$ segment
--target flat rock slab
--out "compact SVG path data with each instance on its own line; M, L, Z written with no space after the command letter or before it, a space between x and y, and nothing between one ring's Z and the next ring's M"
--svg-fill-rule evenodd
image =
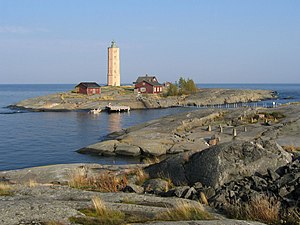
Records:
M32 221L40 222L55 221L60 221L70 225L68 218L74 216L82 216L84 215L77 210L84 208L92 207L92 203L91 199L96 196L103 200L106 206L112 209L130 213L134 212L138 215L143 215L152 217L166 210L166 207L172 207L179 203L177 198L164 198L151 195L141 195L133 193L125 193L121 192L115 193L103 193L86 191L70 188L66 186L48 185L38 185L34 187L15 185L13 188L14 196L0 196L0 225L8 225L24 223L29 223ZM186 200L179 200L192 204L198 204L194 201ZM224 218L221 216L215 216L218 218Z
M171 153L177 153L187 151L201 151L207 148L209 144L213 145L214 142L210 142L214 137L218 137L218 144L234 140L251 141L260 138L264 140L278 140L279 145L292 145L296 147L300 145L299 137L300 133L300 104L294 104L290 105L285 105L275 108L245 108L223 109L218 108L212 109L202 109L168 116L131 127L108 135L108 138L116 139L112 141L105 141L79 150L80 153L92 153L103 154L107 151L111 154L126 155L131 155L135 156L139 153L137 147L140 148L141 155L148 155L159 156ZM270 121L266 125L262 119L253 121L255 117L266 114L274 114L284 115L276 121ZM122 144L129 144L123 147L126 151L117 147ZM236 130L236 137L233 136L233 130ZM222 134L220 131L220 124L222 128ZM106 147L110 146L108 151Z
M35 167L17 170L5 171L0 171L0 178L6 179L13 183L28 183L29 181L33 181L44 184L50 183L59 184L66 184L70 180L72 173L76 170L82 170L80 169L88 170L89 173L99 173L99 171L110 171L118 173L119 172L125 172L137 168L146 166L142 164L120 165L107 165L95 164L79 163L77 164L66 164L52 165L39 167Z
M263 223L252 221L233 220L226 219L224 220L215 220L209 221L205 220L191 221L163 221L144 223L134 223L134 225L143 225L147 224L152 225L264 225Z

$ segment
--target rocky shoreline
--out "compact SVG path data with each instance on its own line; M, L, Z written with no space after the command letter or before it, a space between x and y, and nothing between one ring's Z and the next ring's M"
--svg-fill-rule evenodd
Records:
M288 146L293 145L300 146L299 137L299 126L300 121L298 116L300 112L299 104L292 104L275 108L252 108L220 109L206 109L196 110L191 112L168 116L131 127L108 135L107 140L83 148L78 150L79 153L89 154L104 155L145 156L159 156L183 152L191 152L200 151L210 146L235 140L251 141L260 138L264 140L276 140L282 146Z
M124 213L124 222L132 224L207 224L241 224L278 224L299 225L300 221L300 161L300 144L299 140L300 128L300 102L272 108L205 109L169 116L132 127L109 135L111 139L80 150L80 152L104 155L118 154L129 156L156 156L170 154L166 159L145 164L131 165L119 165L77 164L48 166L0 172L0 182L11 186L11 195L0 196L0 223L4 225L17 224L46 224L50 221L60 221L54 224L77 224L71 221L91 219L89 215L83 213L82 208L91 207L91 199L95 196L100 197L110 208ZM176 206L179 200L191 205L201 202L205 210L212 215L213 220L197 220L193 222L185 222L181 219L171 222L155 219L158 214ZM105 179L119 183L112 192L104 193L100 188ZM259 217L259 213L271 209L272 218ZM77 178L82 183L74 185L74 170ZM258 211L251 217L251 207ZM245 220L228 219L232 217ZM261 222L251 222L256 220Z
M165 97L158 95L145 95L139 96L133 93L132 88L118 87L103 87L101 95L95 95L89 96L70 92L58 93L24 100L8 107L15 109L24 109L32 111L65 111L88 110L98 108L103 109L110 103L113 105L124 105L128 106L132 109L149 109L162 108L175 107L187 105L193 106L223 104L252 102L276 98L276 94L274 91L266 90L248 90L226 89L199 89L197 93L189 96L173 96Z

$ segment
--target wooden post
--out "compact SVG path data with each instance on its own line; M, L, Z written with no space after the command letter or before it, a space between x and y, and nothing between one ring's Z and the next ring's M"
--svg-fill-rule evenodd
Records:
M220 133L223 133L223 127L220 125L222 124L219 125Z
M244 132L247 132L247 128L248 127L244 126Z
M232 133L233 137L236 137L237 135L237 133L236 128L233 128L233 132Z
M208 125L207 131L211 132L211 125Z

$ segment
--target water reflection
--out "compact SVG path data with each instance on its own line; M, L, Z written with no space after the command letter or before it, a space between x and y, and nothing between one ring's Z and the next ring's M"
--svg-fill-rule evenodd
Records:
M110 115L109 113L108 122L108 129L109 133L110 133L121 130L122 129L121 122L121 113L111 113Z

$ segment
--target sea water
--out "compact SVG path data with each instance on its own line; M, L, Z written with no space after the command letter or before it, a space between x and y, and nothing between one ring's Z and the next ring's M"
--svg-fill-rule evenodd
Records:
M92 115L85 112L31 112L24 110L12 110L5 107L25 99L54 93L67 91L73 89L74 85L70 84L62 85L0 85L0 170L6 170L45 165L67 163L90 162L106 164L117 164L138 163L139 159L119 157L104 157L78 154L76 150L104 139L107 134L137 124L168 115L191 110L195 108L177 108L145 110L134 110L129 113L117 113L109 114L104 112L98 115ZM200 84L199 87L218 88L266 89L277 91L279 95L277 102L285 103L291 101L300 101L300 84Z

